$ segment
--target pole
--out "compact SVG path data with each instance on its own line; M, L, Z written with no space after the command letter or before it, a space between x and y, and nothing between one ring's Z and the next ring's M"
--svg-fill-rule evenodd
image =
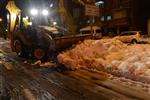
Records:
M93 31L93 21L94 17L92 17L94 16L90 17L90 22L91 34L93 35L94 34Z

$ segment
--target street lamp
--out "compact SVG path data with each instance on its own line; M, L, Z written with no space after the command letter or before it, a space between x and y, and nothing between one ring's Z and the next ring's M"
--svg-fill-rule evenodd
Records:
M98 6L105 3L103 2L105 1L101 1L101 0L97 2L96 1L95 5Z

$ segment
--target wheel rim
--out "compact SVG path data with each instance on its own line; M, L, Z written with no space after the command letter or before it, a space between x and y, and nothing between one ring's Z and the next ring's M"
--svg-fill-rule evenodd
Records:
M44 57L45 53L43 49L39 48L38 48L34 50L34 57L37 59L42 59Z
M137 43L134 39L133 44L137 44Z
M20 41L16 40L18 41L15 41L14 48L15 46L15 50L17 54L21 53L22 49L22 47Z

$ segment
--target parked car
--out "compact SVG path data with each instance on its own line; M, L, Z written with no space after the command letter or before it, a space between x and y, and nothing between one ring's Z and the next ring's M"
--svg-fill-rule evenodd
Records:
M123 33L122 31L120 35L115 37L117 39L123 42L128 43L134 43L132 44L140 43L141 39L142 31L124 31Z
M101 27L97 26L92 26L93 34L93 36L94 34L97 39L103 38L102 37ZM85 27L80 29L80 34L91 34L91 26L87 26Z
M148 35L142 35L141 38L140 43L150 43L150 37L149 39Z

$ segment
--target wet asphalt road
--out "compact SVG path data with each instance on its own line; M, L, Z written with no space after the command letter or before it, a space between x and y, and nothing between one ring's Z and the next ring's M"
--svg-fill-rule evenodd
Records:
M26 59L17 57L15 53L11 52L8 41L0 41L0 51L0 79L0 99L3 100L97 100L97 98L99 98L108 99L104 96L102 96L97 93L93 92L93 91L92 87L90 91L90 86L86 85L85 83L80 82L80 80L76 79L71 76L67 76L68 72L66 75L65 71L67 70L61 66L58 67L56 64L54 64L46 68L41 68L37 65L32 66L31 64L24 63L25 61L29 62L33 62L30 60Z
M84 83L83 83L78 80L66 75L64 70L66 69L57 67L54 65L47 68L40 68L37 65L33 66L30 64L23 63L28 59L24 59L16 57L15 53L8 52L3 50L3 54L0 59L1 59L0 72L1 70L1 77L0 77L2 81L1 86L1 100L97 100L97 98L103 98L107 99L107 98L98 94L94 92L91 92L94 90L89 90L90 86L86 86L89 88L84 88L82 89L80 85L84 85Z
M66 70L63 66L55 64L55 63L45 68L42 68L37 65L33 65L31 64L32 60L17 57L15 53L12 53L9 46L9 42L6 42L0 41L0 100L149 100L150 96L144 92L143 92L131 87L125 86L119 83L109 80L109 75L103 72L93 71L91 71L87 69L82 69L75 71L70 71ZM24 63L25 61L29 62L31 63ZM141 94L143 95L138 95Z

